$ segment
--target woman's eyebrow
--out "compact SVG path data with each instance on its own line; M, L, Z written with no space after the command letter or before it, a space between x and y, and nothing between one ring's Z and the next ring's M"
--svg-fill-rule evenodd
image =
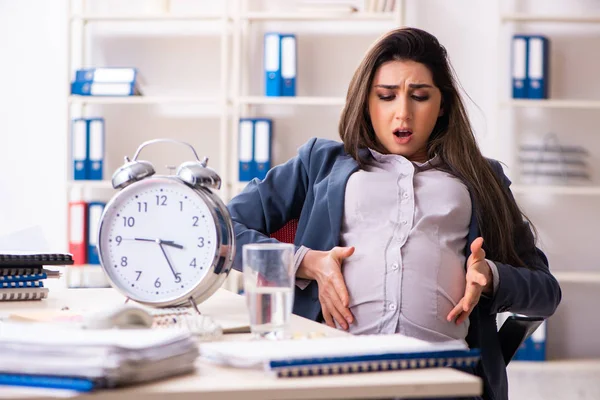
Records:
M428 88L433 88L433 86L428 84L419 84L415 83L413 84L408 84L409 88L413 89ZM394 90L399 88L399 85L393 85L379 84L373 86L385 89Z

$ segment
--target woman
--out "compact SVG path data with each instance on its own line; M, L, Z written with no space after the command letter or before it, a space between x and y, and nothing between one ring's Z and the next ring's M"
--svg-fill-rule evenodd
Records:
M535 245L533 234L508 189L510 183L498 162L484 158L478 148L445 51L435 37L419 29L404 28L388 32L369 49L351 81L338 129L343 143L313 139L300 148L298 156L272 169L263 181L253 181L228 206L234 220L238 250L234 267L241 269L241 246L246 243L274 241L268 237L291 219L300 219L295 239L297 276L294 313L360 334L400 333L431 341L461 339L481 350L482 360L475 372L484 379L484 398L507 399L506 372L497 337L496 313L508 311L546 317L554 313L562 295L558 284L549 271L546 257Z

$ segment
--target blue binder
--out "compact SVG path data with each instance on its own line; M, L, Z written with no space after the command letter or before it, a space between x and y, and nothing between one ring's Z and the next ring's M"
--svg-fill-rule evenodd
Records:
M264 37L264 58L265 80L265 92L266 96L281 96L282 92L281 83L281 35L277 33L266 33Z
M549 42L546 37L539 35L529 36L528 45L528 80L529 84L528 91L528 97L534 99L544 99L548 98L549 68Z
M514 35L512 42L512 66L511 70L512 78L512 97L518 99L528 98L527 90L528 91L529 82L527 74L528 58L528 36L522 35Z
M102 180L103 178L104 140L105 135L104 122L104 118L91 118L87 120L87 140L88 146L87 169L87 179L92 180Z
M105 206L105 203L99 202L90 202L88 205L88 243L88 264L96 265L100 265L99 255L97 246L98 240L99 222Z
M44 272L40 273L25 274L15 275L8 275L4 276L0 275L0 283L7 282L16 282L35 281L42 280L47 278L47 274Z
M87 127L87 121L82 118L72 119L71 132L71 141L72 147L71 151L73 163L73 180L83 180L87 179L87 165L88 161L87 158L88 150Z
M271 148L272 128L271 130L272 123L270 119L254 119L254 164L254 173L256 178L263 180L271 167Z
M239 126L239 141L238 146L239 168L239 181L243 182L252 180L255 174L253 166L254 128L254 119L243 118L245 119L240 119Z
M281 96L295 96L296 94L297 58L297 49L296 36L292 34L283 34L281 37L281 73L282 83Z
M75 77L75 81L100 82L104 82L115 83L119 82L124 83L131 83L136 81L138 73L136 68L128 67L101 67L99 68L88 68L76 70Z
M71 94L75 95L90 96L130 96L138 94L137 88L135 82L99 82L77 81L71 82Z

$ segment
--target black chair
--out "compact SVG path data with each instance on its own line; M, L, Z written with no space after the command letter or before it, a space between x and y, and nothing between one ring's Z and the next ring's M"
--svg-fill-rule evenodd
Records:
M502 354L506 365L510 362L523 342L539 327L544 320L542 317L533 317L517 315L510 315L501 327L498 333Z

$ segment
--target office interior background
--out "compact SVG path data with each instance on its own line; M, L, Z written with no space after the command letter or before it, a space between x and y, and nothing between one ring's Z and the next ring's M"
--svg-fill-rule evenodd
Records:
M484 155L504 162L507 175L511 178L518 203L539 230L539 245L546 253L563 290L563 302L548 323L545 362L514 362L509 369L512 398L600 399L600 342L596 334L600 329L600 268L595 251L600 221L600 138L598 130L600 47L600 2L591 0L493 0L398 0L394 11L371 18L344 17L321 21L318 11L305 12L306 18L296 18L300 0L129 0L91 0L84 1L0 0L0 235L26 230L39 247L68 251L67 215L70 196L81 196L85 201L108 200L114 192L109 186L110 176L145 140L170 137L191 143L223 178L223 199L228 200L244 186L238 179L238 120L246 116L272 119L272 165L283 163L308 139L315 136L339 140L337 124L350 78L369 45L380 35L402 23L432 32L447 49L460 83L477 139ZM516 34L540 34L549 38L548 100L515 100L512 95L511 62L512 37ZM142 79L143 98L98 101L70 96L70 82L77 67L131 66L137 68ZM105 118L104 181L87 184L73 181L71 159L71 119L83 114ZM264 97L263 43L265 32L294 33L297 40L297 96L281 99ZM145 149L143 154L163 173L189 159L189 152L170 145ZM209 20L178 18L149 21L130 19L122 21L74 18L70 15L144 15L215 16ZM560 164L551 175L553 164L538 162L546 155ZM582 166L577 174L564 174L565 167ZM566 153L552 153L552 145L567 148ZM538 148L533 153L524 151L524 145Z

